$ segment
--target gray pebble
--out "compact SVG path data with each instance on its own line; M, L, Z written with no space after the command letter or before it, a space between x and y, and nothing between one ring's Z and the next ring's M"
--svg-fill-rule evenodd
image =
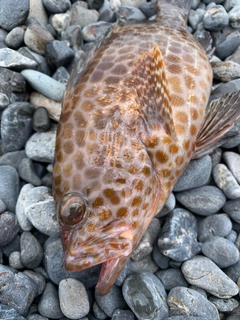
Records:
M121 6L117 12L116 13L117 19L124 17L127 20L133 20L142 21L146 20L146 17L141 10L135 7L129 6Z
M177 200L178 201L189 210L194 213L204 216L213 214L217 212L222 208L226 201L226 198L223 192L218 188L214 186L204 186L185 191L180 192L175 195Z
M13 166L17 170L22 160L23 159L27 157L25 151L26 150L20 150L22 151L18 151L8 152L4 154L0 157L0 165L8 165Z
M52 13L62 13L64 12L71 7L71 2L68 0L43 0L43 3L46 9Z
M224 271L227 275L229 277L236 283L237 282L239 277L240 277L240 260L238 260L238 262L233 265L229 267L224 269Z
M240 64L236 63L232 61L227 61L223 62L212 62L211 64L213 69L214 79L216 79L225 82L230 81L234 79L239 78L240 70Z
M64 42L58 40L54 40L48 42L45 47L45 56L48 63L53 69L55 69L61 66L67 66L71 63L74 58L75 54L73 50L67 46Z
M54 40L54 39L50 32L46 29L37 24L30 24L27 28L25 32L24 39L25 44L33 51L43 55L45 52L45 46L49 41Z
M222 60L223 60L232 54L237 48L240 44L240 34L236 34L228 38L224 41L217 45L216 49L216 53L218 57Z
M237 247L231 242L223 237L213 236L205 241L202 246L202 250L203 254L209 258L214 262L221 268L225 268L230 266L236 263L239 259L239 252Z
M171 193L165 203L163 208L162 209L156 216L158 218L159 218L166 215L167 214L174 209L176 204L176 200L175 197L173 193Z
M14 308L20 315L24 315L27 311L37 294L38 289L37 284L28 277L21 272L17 272L13 269L3 265L0 265L0 275L1 273L0 282L0 291L1 293L0 298L0 302Z
M16 235L17 235L19 228L18 222L15 214L14 214L10 212L5 212L0 215L0 246L4 246L13 240Z
M9 265L10 267L18 270L19 269L23 269L24 267L23 263L21 261L20 252L18 251L13 251L9 256Z
M67 84L70 76L66 68L64 67L59 67L53 75L52 77L57 81L65 85Z
M13 240L6 245L1 247L2 252L3 252L6 257L9 257L11 253L15 251L19 251L20 253L20 239L19 235L18 235L14 237Z
M5 42L9 48L17 50L18 49L23 45L24 41L24 35L26 28L25 26L18 26L11 30L6 37Z
M236 5L238 6L235 6L228 12L230 25L234 28L240 28L240 5Z
M108 30L111 25L110 23L102 21L98 21L100 22L93 23L87 26L82 29L82 35L84 40L87 41L94 41L98 39L104 35Z
M4 93L0 93L0 109L3 109L7 107L10 103L8 96Z
M184 261L192 257L201 251L201 245L197 241L197 222L195 217L191 213L184 209L176 208L168 215L166 220L161 230L158 240L158 246L161 252L166 256L176 261Z
M166 301L167 297L166 292L160 280L154 275L147 272L138 273L132 274L125 279L123 286L123 295L126 301L130 308L134 313L139 320L144 320L147 318L154 320L161 319L165 319L169 314L168 306Z
M21 260L25 267L30 268L28 269L33 269L39 266L43 258L43 250L38 240L29 232L23 232L20 237Z
M166 255L163 255L159 249L157 244L154 244L152 255L154 262L162 269L167 269L169 266L169 262L170 258L165 256Z
M229 169L232 173L233 175L236 179L239 184L240 182L240 173L239 169L240 165L240 155L234 152L226 151L228 152L224 152L223 157L223 158L227 165Z
M240 1L238 0L226 0L224 4L224 6L226 10L226 11L230 11L234 6L240 5Z
M74 25L67 27L65 30L61 32L61 40L64 41L64 40L68 42L71 48L75 51L77 51L81 49L82 42L83 42L81 29L80 26L76 25Z
M11 68L15 69L16 71L20 71L24 69L34 69L37 67L37 63L35 61L28 58L22 55L16 51L9 48L0 48L0 67Z
M0 199L0 214L6 211L7 210L7 206L6 205L2 199Z
M219 5L217 5L212 8L207 10L207 11L205 14L203 19L204 27L209 30L213 31L217 31L222 29L223 27L228 25L229 21L229 17L223 6Z
M233 230L230 231L230 232L225 238L233 243L235 243L235 242L237 238L237 232ZM240 222L240 219L239 220Z
M23 271L23 273L33 280L36 284L37 282L38 288L38 295L40 295L43 291L45 287L46 283L44 278L40 273L32 271L33 270L27 270Z
M26 144L25 149L27 156L33 160L37 161L42 162L52 163L54 158L54 154L56 138L56 126L52 126L52 127L49 131L45 132L38 132L32 135Z
M108 318L108 317L98 305L96 302L94 302L93 307L93 312L96 318L100 320L104 320Z
M4 29L9 31L13 29L15 27L19 25L24 23L29 13L29 1L27 0L10 0L12 1L6 0L0 0L1 15L0 16L0 27Z
M213 236L225 237L229 234L232 228L232 223L228 216L225 214L218 214L210 216L209 216L199 221L198 226L198 238L200 242L203 242Z
M41 185L41 180L37 175L35 171L33 163L31 159L29 158L23 158L18 168L19 176L25 181L37 186Z
M187 167L183 173L178 180L173 189L174 192L177 192L186 190L202 186L206 184L209 180L211 174L212 166L211 157L208 155L199 159L190 161L189 165Z
M6 151L4 152L21 150L31 135L32 131L32 116L34 111L34 107L30 103L26 102L15 102L10 105L3 111L2 116L1 134L3 149Z
M74 5L76 6L72 6L69 11L71 16L71 25L80 25L82 29L83 28L89 25L98 21L99 13L95 10L90 10L83 7L79 5Z
M55 206L54 201L51 194L49 188L41 186L29 190L26 194L25 207L25 213L28 218L31 222L35 228L44 234L54 237L59 235L58 221L57 220Z
M57 101L61 101L63 96L64 91L66 87L64 84L60 83L59 82L44 74L34 70L25 70L21 72L22 75L31 86L34 89L41 93L45 96L53 100Z
M153 260L151 256L152 255L148 255L141 259L142 260L135 261L131 259L130 262L130 268L131 272L136 272L145 271L154 273L158 270L158 266L156 264Z
M0 168L0 197L4 202L8 210L12 212L15 212L15 208L20 187L20 183L18 174L16 170L16 169L11 166L7 165L1 165Z
M189 25L193 28L191 29L196 30L200 22L202 21L206 11L202 9L199 9L195 10L190 10L190 13L188 19Z
M182 287L177 287L172 289L169 293L168 298L168 302L170 309L170 315L173 317L167 318L173 320L176 318L173 316L184 315L183 319L192 319L187 317L193 315L195 320L204 318L205 319L219 320L219 315L216 307L197 291L188 288ZM178 320L177 316L176 320Z
M90 307L87 293L85 288L83 284L79 281L75 279L71 278L66 278L68 279L63 279L59 284L59 294L60 306L61 310L65 316L71 319L76 319L81 318L85 316L89 313ZM81 301L81 303L78 302Z
M38 306L38 310L41 315L48 318L59 319L63 316L63 314L60 308L60 304L57 290L51 282L48 282L46 285L44 290L39 300Z
M228 132L227 137L229 134L229 136L226 140L226 142L221 146L226 149L233 148L239 145L240 145L240 117L235 123L232 129Z
M230 298L235 295L238 294L239 290L238 286L234 282L213 262L209 258L202 256L195 256L189 260L184 262L181 269L185 278L189 283L197 286L205 290L215 296L221 298Z
M134 320L135 318L134 314L129 310L116 309L113 314L112 319L113 320Z
M25 320L27 319L18 314L16 310L13 308L6 305L0 303L0 319L11 320Z
M139 8L148 19L153 16L156 15L156 5L152 2L145 2L141 4Z
M233 176L232 174L224 164L218 164L213 168L213 172L212 172L214 180L217 186L223 191L227 198L231 199L235 199L240 197L240 187L236 180Z
M156 272L156 276L160 279L165 289L165 290L169 291L175 287L188 287L188 284L183 276L183 275L180 269L169 268L169 269Z
M16 206L16 215L20 226L22 230L26 231L30 231L32 228L32 224L25 214L25 205L26 195L28 191L34 188L34 186L30 184L25 184L21 189L18 198Z
M97 303L105 313L106 314L110 317L112 317L113 314L116 309L126 309L127 305L123 298L121 288L120 288L115 285L113 285L108 294L104 296L100 296L96 294L95 293L95 298ZM124 295L125 301L126 299Z
M239 303L237 300L232 298L228 299L220 299L213 296L211 296L210 298L209 296L209 301L215 305L218 310L218 311L223 312L230 312L234 310L234 309L238 307Z
M216 99L227 93L229 93L240 90L240 79L235 79L237 80L232 80L219 86L214 90L213 89L211 96L212 94L212 98Z

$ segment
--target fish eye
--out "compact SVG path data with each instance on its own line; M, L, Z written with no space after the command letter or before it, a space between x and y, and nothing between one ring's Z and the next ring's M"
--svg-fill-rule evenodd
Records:
M84 215L86 208L84 200L81 196L77 195L69 194L65 196L64 196L59 209L60 217L63 222L69 225L73 225L79 223L82 219Z

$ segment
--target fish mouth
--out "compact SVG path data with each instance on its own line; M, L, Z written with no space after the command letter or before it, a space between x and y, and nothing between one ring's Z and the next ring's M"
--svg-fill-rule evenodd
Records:
M124 221L115 220L100 230L84 242L74 246L64 252L64 266L67 270L72 272L76 271L80 271L102 263L103 264L100 275L99 281L99 285L104 282L109 273L117 269L116 265L118 261L128 258L132 252L133 248L133 240L132 227Z

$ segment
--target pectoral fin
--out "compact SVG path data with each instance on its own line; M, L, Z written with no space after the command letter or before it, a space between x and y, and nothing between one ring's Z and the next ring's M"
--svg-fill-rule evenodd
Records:
M205 118L201 129L199 133L197 138L195 152L192 158L196 159L201 157L212 152L216 148L223 144L226 140L226 136L224 136L234 125L235 121L239 118L240 114L240 90L232 93L223 95L221 98L212 101L208 106L206 112Z

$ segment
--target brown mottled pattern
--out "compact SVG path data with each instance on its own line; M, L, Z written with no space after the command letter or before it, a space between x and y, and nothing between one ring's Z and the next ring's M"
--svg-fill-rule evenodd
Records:
M211 86L212 72L204 51L184 27L171 26L171 21L163 19L160 25L159 20L142 24L115 26L107 36L101 45L94 53L84 72L74 71L65 94L62 113L59 124L57 136L53 187L55 202L59 206L60 224L65 250L66 267L70 270L80 270L101 262L129 255L136 246L153 217L163 206L177 179L188 163L194 150L196 137L202 123ZM83 219L76 225L69 227L61 221L61 210L67 210L62 202L63 195L77 193L84 199L86 207ZM129 232L126 237L118 237L125 232Z

